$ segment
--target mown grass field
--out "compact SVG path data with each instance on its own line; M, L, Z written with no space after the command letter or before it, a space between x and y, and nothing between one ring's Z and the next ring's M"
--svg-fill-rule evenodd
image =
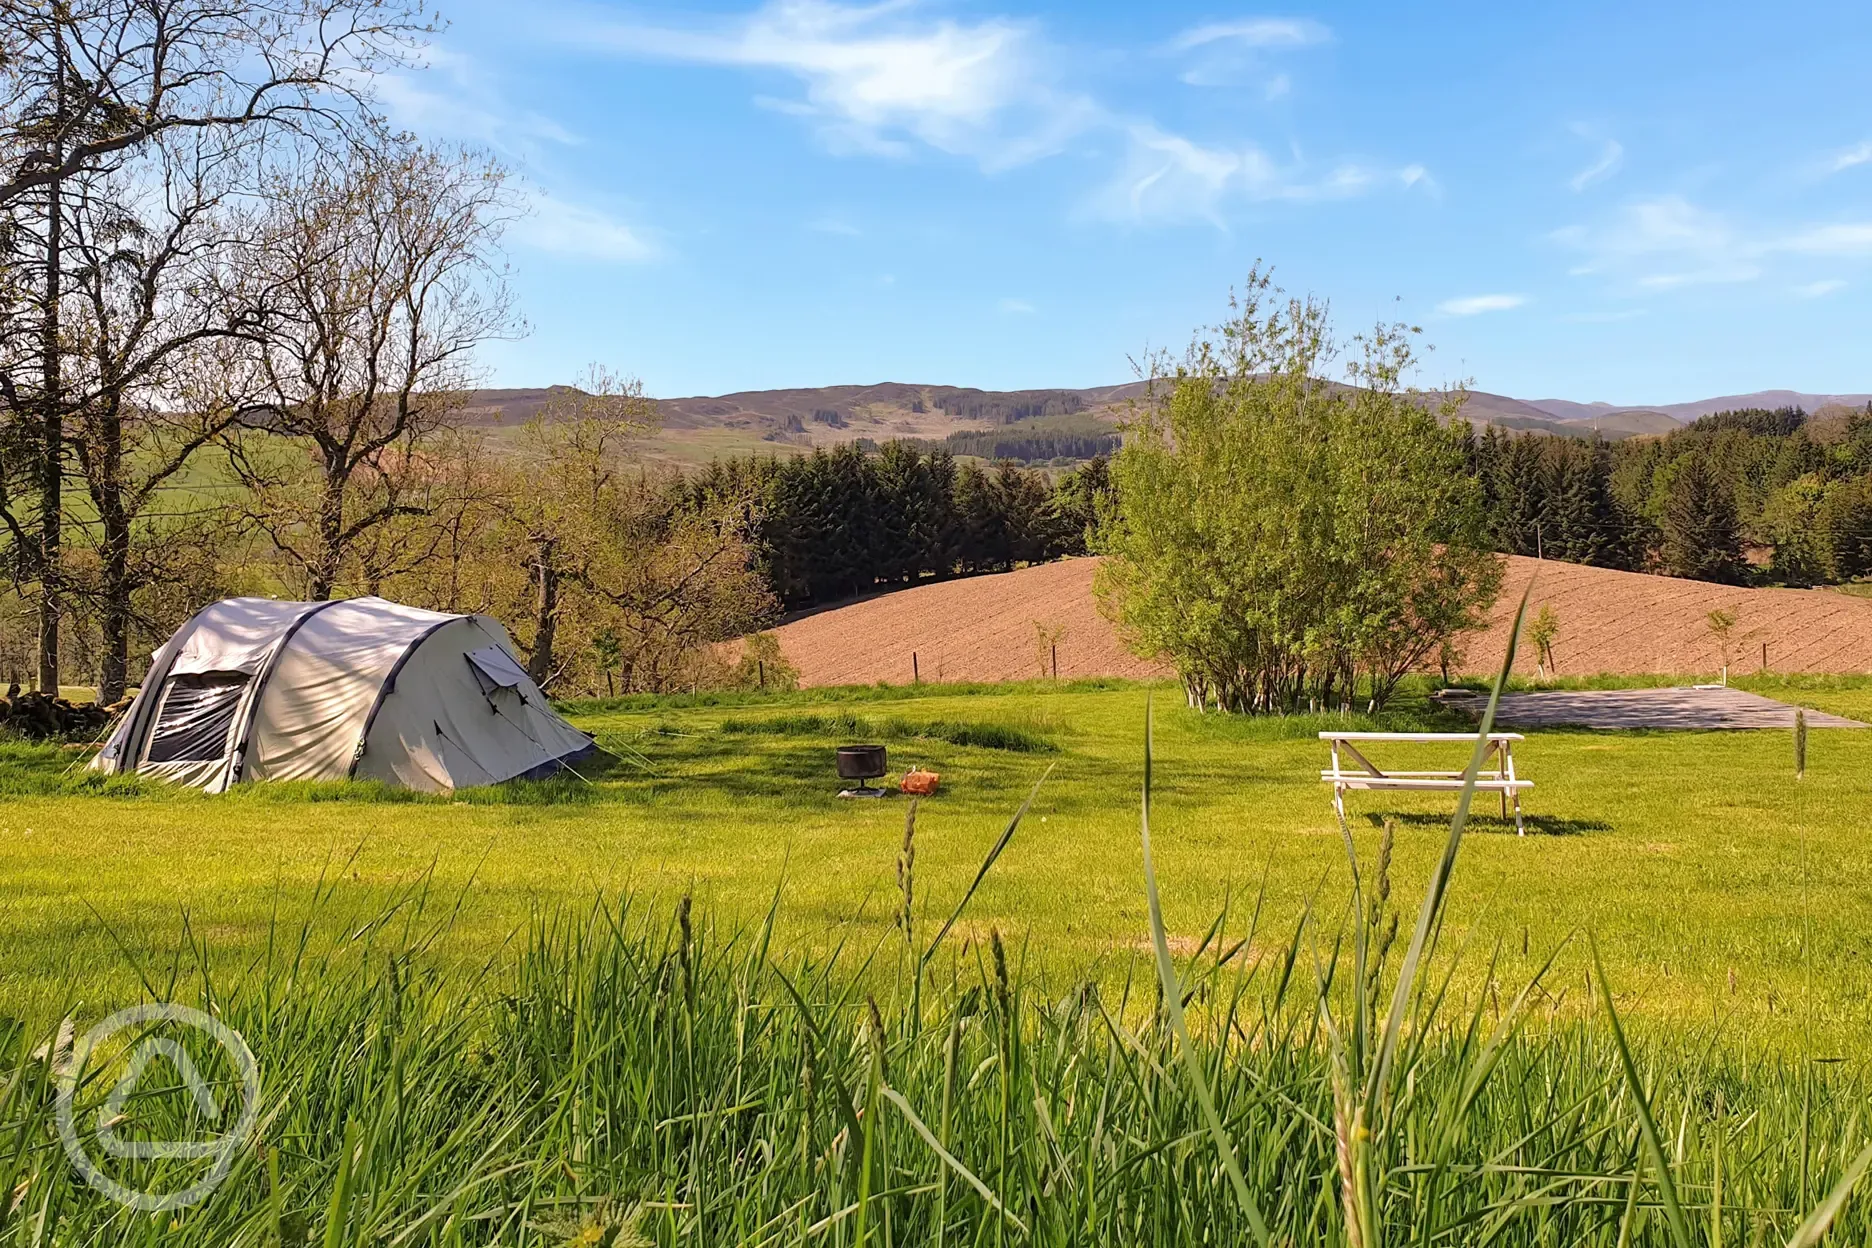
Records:
M135 964L151 975L191 940L230 974L262 950L271 921L308 914L321 880L332 886L319 921L337 928L377 915L413 878L432 872L438 895L460 894L443 952L467 965L493 957L532 914L628 890L659 906L690 893L714 915L755 920L780 892L778 942L789 947L867 947L889 936L906 801L837 801L830 749L848 739L883 738L896 770L917 762L944 773L941 793L921 806L914 859L917 909L946 915L1021 799L1049 768L1028 818L970 906L965 937L999 929L1031 966L1055 978L1121 976L1149 951L1137 821L1146 688L1032 685L983 690L889 689L577 706L572 715L624 760L592 784L565 782L431 800L346 788L252 788L214 799L117 782L96 791L63 751L11 746L0 760L0 996L10 1014L43 1020L74 1006L87 1016L137 994ZM1534 779L1529 836L1518 838L1484 801L1455 873L1449 922L1471 945L1464 988L1478 991L1486 953L1499 942L1502 992L1563 946L1542 1008L1565 1019L1588 1011L1583 933L1595 935L1631 1024L1758 1051L1861 1054L1872 1040L1872 839L1866 835L1872 732L1814 731L1805 780L1795 782L1789 732L1534 734L1516 754L1522 773ZM1168 689L1156 691L1155 853L1173 948L1194 948L1229 897L1239 927L1259 901L1262 931L1282 943L1310 905L1330 942L1349 895L1345 852L1319 772L1318 718L1254 721L1193 714ZM1383 817L1396 818L1398 891L1409 906L1441 843L1454 798L1367 794L1350 798L1362 854L1373 853ZM1747 683L1752 688L1849 716L1872 719L1872 681L1849 677ZM1388 726L1458 726L1409 696L1383 719Z

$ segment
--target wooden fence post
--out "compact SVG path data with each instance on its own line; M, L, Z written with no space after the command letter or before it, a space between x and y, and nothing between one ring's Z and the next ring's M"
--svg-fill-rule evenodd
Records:
M917 652L913 651L912 657L913 667L913 684L920 684L920 675Z

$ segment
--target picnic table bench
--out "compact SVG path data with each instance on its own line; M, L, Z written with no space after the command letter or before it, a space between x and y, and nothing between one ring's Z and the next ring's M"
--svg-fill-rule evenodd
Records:
M1372 763L1360 747L1379 743L1460 743L1472 749L1477 735L1470 733L1321 732L1317 736L1330 744L1332 760L1330 769L1321 771L1321 781L1334 785L1334 805L1342 821L1345 817L1344 793L1348 790L1461 791L1466 771L1408 771L1383 769ZM1512 752L1513 744L1525 739L1520 733L1491 733L1475 782L1476 791L1499 793L1505 819L1512 801L1517 834L1524 835L1520 793L1533 787L1532 781L1516 777ZM1349 767L1342 758L1342 753L1352 761Z

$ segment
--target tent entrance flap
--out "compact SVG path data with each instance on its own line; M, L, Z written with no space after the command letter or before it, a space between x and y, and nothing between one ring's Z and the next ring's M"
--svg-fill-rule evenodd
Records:
M228 739L242 696L253 676L237 670L181 674L169 679L145 757L147 762L213 761L226 756Z

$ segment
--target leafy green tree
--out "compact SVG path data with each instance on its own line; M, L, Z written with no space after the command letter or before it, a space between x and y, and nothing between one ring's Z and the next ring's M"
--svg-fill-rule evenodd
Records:
M1818 524L1828 551L1829 580L1840 581L1872 576L1872 480L1860 477L1849 481L1836 483L1829 491L1820 509Z
M1764 510L1763 526L1774 548L1770 572L1776 579L1788 584L1804 586L1824 583L1833 579L1834 552L1821 516L1831 488L1819 473L1808 473L1789 482L1771 496Z
M738 660L727 677L728 687L749 690L793 690L798 688L799 674L797 667L786 657L777 638L770 632L756 632L745 638Z
M1527 627L1527 638L1535 647L1541 675L1544 676L1556 670L1553 646L1560 633L1560 619L1550 604L1543 604L1533 621Z
M1257 271L1213 338L1198 338L1181 364L1156 370L1145 406L1111 468L1118 501L1099 531L1098 547L1110 556L1098 578L1100 598L1140 653L1163 655L1177 666L1192 704L1246 712L1348 704L1361 692L1380 705L1405 673L1430 661L1445 641L1478 624L1499 588L1500 567L1487 550L1481 490L1466 468L1462 437L1438 424L1459 408L1461 393L1427 396L1404 386L1415 359L1407 326L1381 326L1357 341L1345 388L1322 379L1335 355L1322 302L1287 298Z

